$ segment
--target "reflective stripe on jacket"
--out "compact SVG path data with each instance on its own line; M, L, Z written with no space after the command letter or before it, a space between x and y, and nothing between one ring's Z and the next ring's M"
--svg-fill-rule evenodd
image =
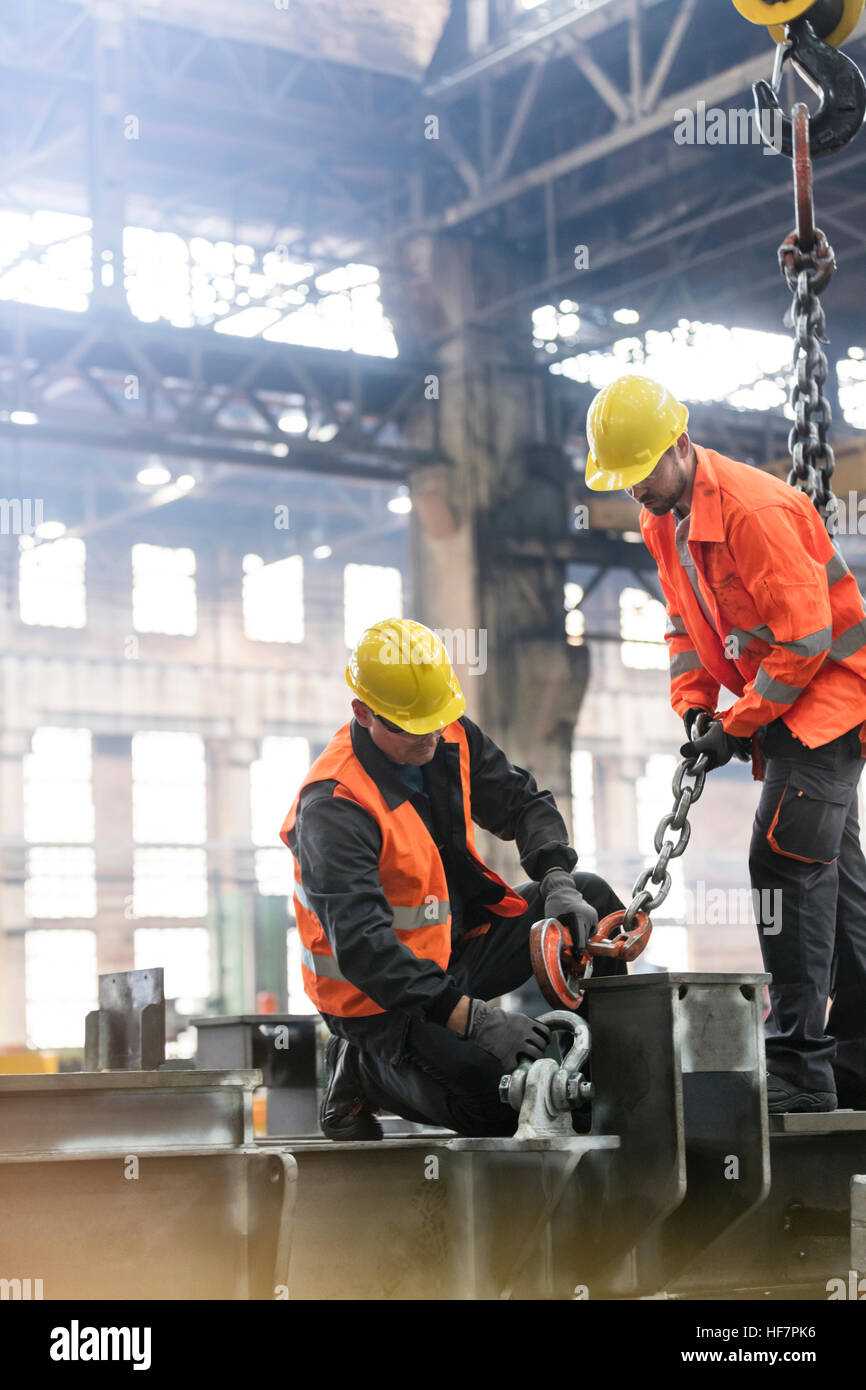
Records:
M417 956L433 961L444 971L451 955L451 917L446 874L436 843L408 799L392 809L354 752L349 723L339 731L308 772L280 832L288 848L303 790L314 783L334 782L334 796L352 799L377 821L382 843L378 876L392 916L391 926L399 940ZM343 976L323 926L307 902L298 861L294 856L294 906L301 946L302 972L306 994L321 1012L341 1017L359 1017L384 1012L380 1006ZM463 726L457 721L443 730L443 741L459 745L461 783L467 850L484 877L503 891L494 913L506 917L519 915L526 907L525 901L480 860L476 852L471 812L469 747Z
M695 445L697 464L691 507L688 544L700 593L714 621L711 626L676 551L674 514L656 517L643 508L639 519L644 539L656 562L667 604L672 706L681 715L694 706L715 710L721 685L740 698L720 717L730 735L746 736L780 716L799 740L810 748L822 745L866 720L866 610L857 584L810 501L799 491L766 473Z

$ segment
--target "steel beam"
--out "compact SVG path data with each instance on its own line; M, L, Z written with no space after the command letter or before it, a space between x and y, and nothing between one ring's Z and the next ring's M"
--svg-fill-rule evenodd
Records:
M450 207L436 217L426 219L421 226L404 228L398 234L405 236L454 228L482 213L490 210L594 161L623 150L635 142L674 124L677 111L695 107L698 100L710 106L748 89L752 82L768 74L768 55L761 54L707 78L663 99L656 109L570 150L546 160L492 188L484 188L478 196ZM861 21L852 39L866 34L866 21Z
M697 7L697 0L683 0L669 31L662 50L644 93L641 111L651 112L657 103L662 88L684 39L685 34Z
M457 95L478 80L496 71L503 72L516 63L520 63L535 48L568 33L580 24L582 38L588 39L606 31L625 21L631 0L582 0L579 11L558 16L514 37L498 47L425 87L425 95L435 97ZM643 0L644 8L652 8L662 0Z

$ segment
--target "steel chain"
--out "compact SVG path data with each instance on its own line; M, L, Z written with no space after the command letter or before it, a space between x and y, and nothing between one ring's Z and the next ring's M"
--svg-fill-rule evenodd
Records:
M621 930L628 931L638 911L652 912L663 903L671 888L671 879L668 869L669 861L682 855L689 841L691 830L688 815L690 807L698 800L704 789L708 762L706 753L695 758L685 757L679 764L672 780L673 810L662 817L656 829L653 842L657 855L656 863L642 870L635 882L632 899L625 912ZM676 840L664 838L669 829L678 831ZM647 887L651 883L658 890L654 893ZM691 784L683 785L685 779L690 779Z
M835 271L835 258L823 232L815 228L812 250L804 251L793 233L779 248L779 266L794 299L784 321L795 329L793 364L794 378L789 399L795 419L787 439L792 462L787 482L807 493L832 536L835 531L835 520L838 504L831 485L836 461L828 437L832 417L830 404L823 390L828 374L828 361L822 345L827 343L825 313L818 297Z

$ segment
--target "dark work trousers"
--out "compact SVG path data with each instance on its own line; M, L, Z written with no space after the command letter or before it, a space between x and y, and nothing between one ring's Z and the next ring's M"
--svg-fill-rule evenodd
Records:
M390 1111L408 1120L455 1130L460 1134L478 1136L506 1136L515 1133L518 1115L498 1098L498 1085L505 1069L495 1057L447 1027L411 1017L406 1028L399 1061L367 1048L359 1053L359 1066L365 1093L372 1108ZM466 995L486 1001L516 991L532 977L529 943L530 927L544 916L539 886L532 882L515 890L527 900L527 910L518 918L498 919L488 933L458 944L447 966L448 973ZM602 918L624 906L606 882L594 874L575 872L572 877L577 888ZM601 960L596 964L594 974L624 973L626 966L622 962ZM547 1004L533 1013L548 1011Z
M765 780L754 823L749 862L753 894L757 893L759 938L765 967L774 976L770 992L772 1011L767 1021L767 1070L808 1091L836 1092L842 1105L856 1103L857 1092L866 1097L866 861L861 847L858 812L858 784L863 766L858 728L814 750L804 746L779 718L764 730ZM833 1003L827 1018L828 998Z

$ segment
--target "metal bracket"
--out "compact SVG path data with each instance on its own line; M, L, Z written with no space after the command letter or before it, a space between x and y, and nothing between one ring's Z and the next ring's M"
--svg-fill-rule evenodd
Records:
M553 1030L572 1033L572 1046L558 1065L552 1058L543 1057L533 1062L523 1061L513 1072L502 1077L499 1089L500 1098L519 1113L519 1125L514 1137L518 1140L535 1140L573 1138L574 1132L571 1121L571 1111L593 1096L592 1084L583 1077L580 1069L589 1053L591 1043L588 1025L577 1015L558 1010L540 1016L538 1020Z

